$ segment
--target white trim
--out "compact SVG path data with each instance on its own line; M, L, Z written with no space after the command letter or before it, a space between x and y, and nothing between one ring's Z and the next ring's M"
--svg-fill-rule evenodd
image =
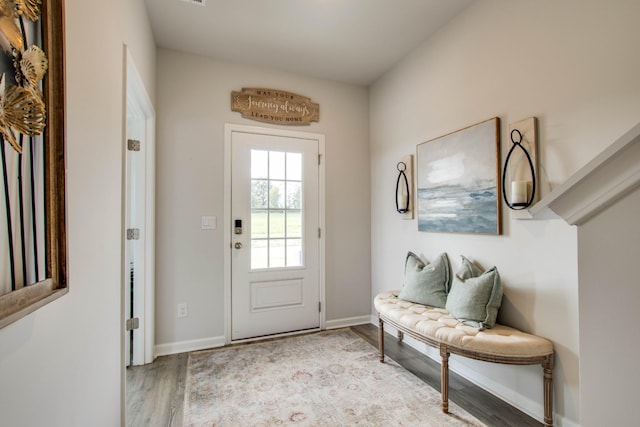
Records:
M548 210L552 211L561 217L570 225L580 225L622 197L640 184L640 122L608 147L599 155L578 171L564 183L556 188L535 205L531 207L530 212L534 218Z
M232 131L236 128L229 124L225 124L224 131L224 147L223 151L224 159L223 200L224 209L223 216L223 240L224 256L223 260L224 264L223 270L224 292L224 336L226 345L231 342L231 245L231 181L232 183L231 174L231 143Z
M371 323L371 318L368 314L364 316L360 316L340 319L330 320L326 321L325 325L325 329L329 330L331 329L335 329L353 326L366 324Z
M143 311L140 321L143 348L140 352L135 350L133 364L151 363L154 359L155 313L155 163L155 111L128 47L124 45L125 65L125 111L124 118L126 131L126 99L131 97L141 109L145 119L145 169L145 223L144 227L145 249L145 267L143 291ZM126 293L127 285L127 268L123 250L123 279L122 290ZM126 134L123 140L126 157ZM124 189L125 182L123 186L123 198L126 194ZM127 206L125 201L122 206Z
M156 345L154 351L156 357L181 353L197 351L221 347L225 345L225 336L219 336L217 337L212 337L200 339L175 342Z
M320 293L319 298L321 303L320 324L320 329L324 330L326 323L326 288L325 279L326 275L325 266L325 253L326 231L326 218L325 214L326 202L325 182L326 178L325 171L326 173L325 139L324 135L318 134L313 134L318 139L318 147L320 158L318 184L319 196L319 226L321 230L321 236L319 240L319 279Z
M232 162L231 153L231 142L232 132L242 132L280 136L305 139L313 139L318 141L318 149L322 160L319 166L319 225L322 230L319 251L319 295L322 308L320 314L320 329L324 329L326 321L325 246L326 233L325 210L326 203L325 194L325 135L314 133L244 125L225 123L224 130L224 192L223 196L224 206L223 222L224 272L224 301L225 313L224 320L225 344L231 343L231 240L232 233L231 220L231 166Z

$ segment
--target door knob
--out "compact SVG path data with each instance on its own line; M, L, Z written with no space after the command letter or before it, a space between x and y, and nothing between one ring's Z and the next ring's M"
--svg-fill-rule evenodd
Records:
M236 249L241 249L242 247L242 243L240 242L236 242L234 246L235 246Z

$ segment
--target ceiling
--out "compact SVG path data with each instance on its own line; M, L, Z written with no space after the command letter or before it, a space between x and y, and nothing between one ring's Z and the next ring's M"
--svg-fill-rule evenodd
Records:
M397 62L449 21L473 0L145 0L157 46L233 62L288 71L314 77L367 86L375 81Z

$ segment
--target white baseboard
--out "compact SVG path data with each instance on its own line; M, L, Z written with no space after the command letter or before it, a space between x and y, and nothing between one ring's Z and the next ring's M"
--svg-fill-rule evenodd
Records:
M335 329L359 325L366 324L370 323L370 318L369 314L364 316L360 316L341 319L334 320L330 320L325 322L325 329L329 330L330 329Z
M180 353L203 350L211 348L226 346L226 341L224 336L200 339L160 344L155 346L155 357ZM325 329L334 329L370 323L370 316L362 316L326 321L325 324Z
M187 352L203 350L212 348L225 346L225 336L220 336L218 337L214 337L170 343L160 344L155 346L155 357Z

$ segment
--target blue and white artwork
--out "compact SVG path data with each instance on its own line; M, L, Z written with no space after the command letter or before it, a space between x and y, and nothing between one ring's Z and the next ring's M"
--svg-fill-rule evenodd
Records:
M418 145L417 149L418 189L417 193L418 227L419 231L495 234L501 234L500 211L500 196L498 183L499 169L498 153L499 147L499 118L494 118L484 122Z

